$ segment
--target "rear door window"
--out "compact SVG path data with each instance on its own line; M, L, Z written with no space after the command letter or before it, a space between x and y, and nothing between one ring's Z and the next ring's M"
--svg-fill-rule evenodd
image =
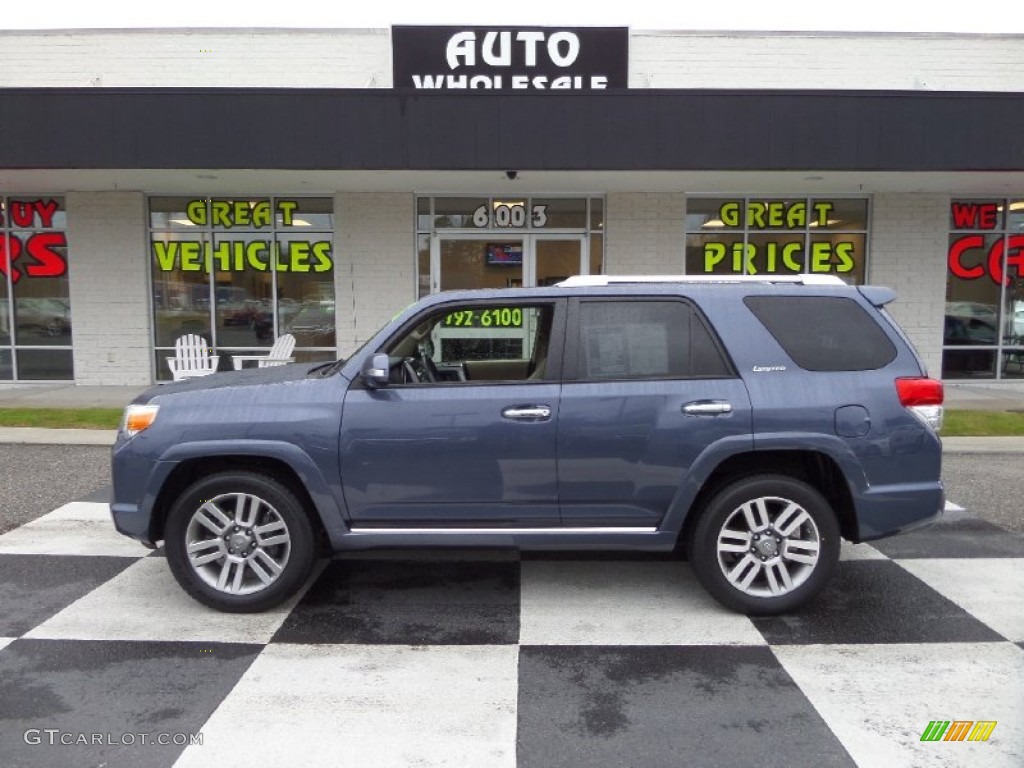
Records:
M652 378L719 378L735 375L701 317L690 304L680 301L640 300L593 300L580 302L578 310L578 335L572 367L577 380Z

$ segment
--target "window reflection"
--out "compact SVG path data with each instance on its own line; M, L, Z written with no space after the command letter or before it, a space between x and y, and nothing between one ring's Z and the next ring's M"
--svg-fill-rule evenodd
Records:
M0 197L0 259L6 267L0 272L0 380L73 380L72 323L68 275L67 220L63 198L47 197Z
M951 201L947 261L948 265L943 334L942 376L951 379L983 378L1024 378L1024 278L1021 274L1018 254L1024 251L1024 235L1017 229L1024 225L1024 203L1010 199L974 198Z
M837 275L849 284L863 284L866 272L868 204L867 198L810 198L696 197L687 199L686 232L686 270L687 274L726 275L761 275L809 273Z
M334 357L335 337L333 202L332 198L216 198L155 197L150 199L151 245L157 369L158 379L170 377L163 359L181 334L199 333L221 357L220 368L231 370L231 354L264 353L281 334L292 333L297 338L294 356L298 361Z
M474 240L442 240L440 256L441 262L441 290L452 290L482 288L501 288L523 286L523 246L521 241L509 240Z

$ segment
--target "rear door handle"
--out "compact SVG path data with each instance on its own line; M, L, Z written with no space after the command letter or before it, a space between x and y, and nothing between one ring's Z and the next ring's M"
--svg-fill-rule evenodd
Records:
M545 421L550 419L551 415L551 408L546 405L522 405L506 407L502 411L502 416L507 419L521 421Z
M681 411L688 415L718 415L731 413L732 409L732 404L726 401L714 400L701 400L687 403L682 406Z

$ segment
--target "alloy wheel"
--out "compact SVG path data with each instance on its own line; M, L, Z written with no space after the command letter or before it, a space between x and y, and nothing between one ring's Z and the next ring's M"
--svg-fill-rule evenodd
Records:
M743 503L728 515L717 536L717 557L719 566L729 583L737 590L755 597L775 597L787 594L801 586L813 573L819 561L821 534L812 516L797 502L782 497L762 496Z
M246 595L262 591L276 582L286 568L291 552L291 537L287 524L275 508L263 498L250 493L226 493L204 501L191 516L185 532L187 557L190 566L203 582L220 592L235 595Z

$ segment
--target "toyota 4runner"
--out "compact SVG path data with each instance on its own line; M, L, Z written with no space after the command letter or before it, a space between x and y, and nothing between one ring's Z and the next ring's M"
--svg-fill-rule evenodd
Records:
M224 611L267 610L297 593L320 555L383 547L517 547L521 549L671 551L679 546L702 585L724 605L749 615L792 611L819 593L837 566L841 537L856 543L894 534L935 518L943 510L940 439L943 392L883 307L895 297L887 287L849 287L834 277L806 275L785 278L575 277L554 287L441 293L425 298L401 313L347 360L225 373L152 388L128 405L113 453L113 519L118 530L152 547L162 539L173 575L195 600Z

